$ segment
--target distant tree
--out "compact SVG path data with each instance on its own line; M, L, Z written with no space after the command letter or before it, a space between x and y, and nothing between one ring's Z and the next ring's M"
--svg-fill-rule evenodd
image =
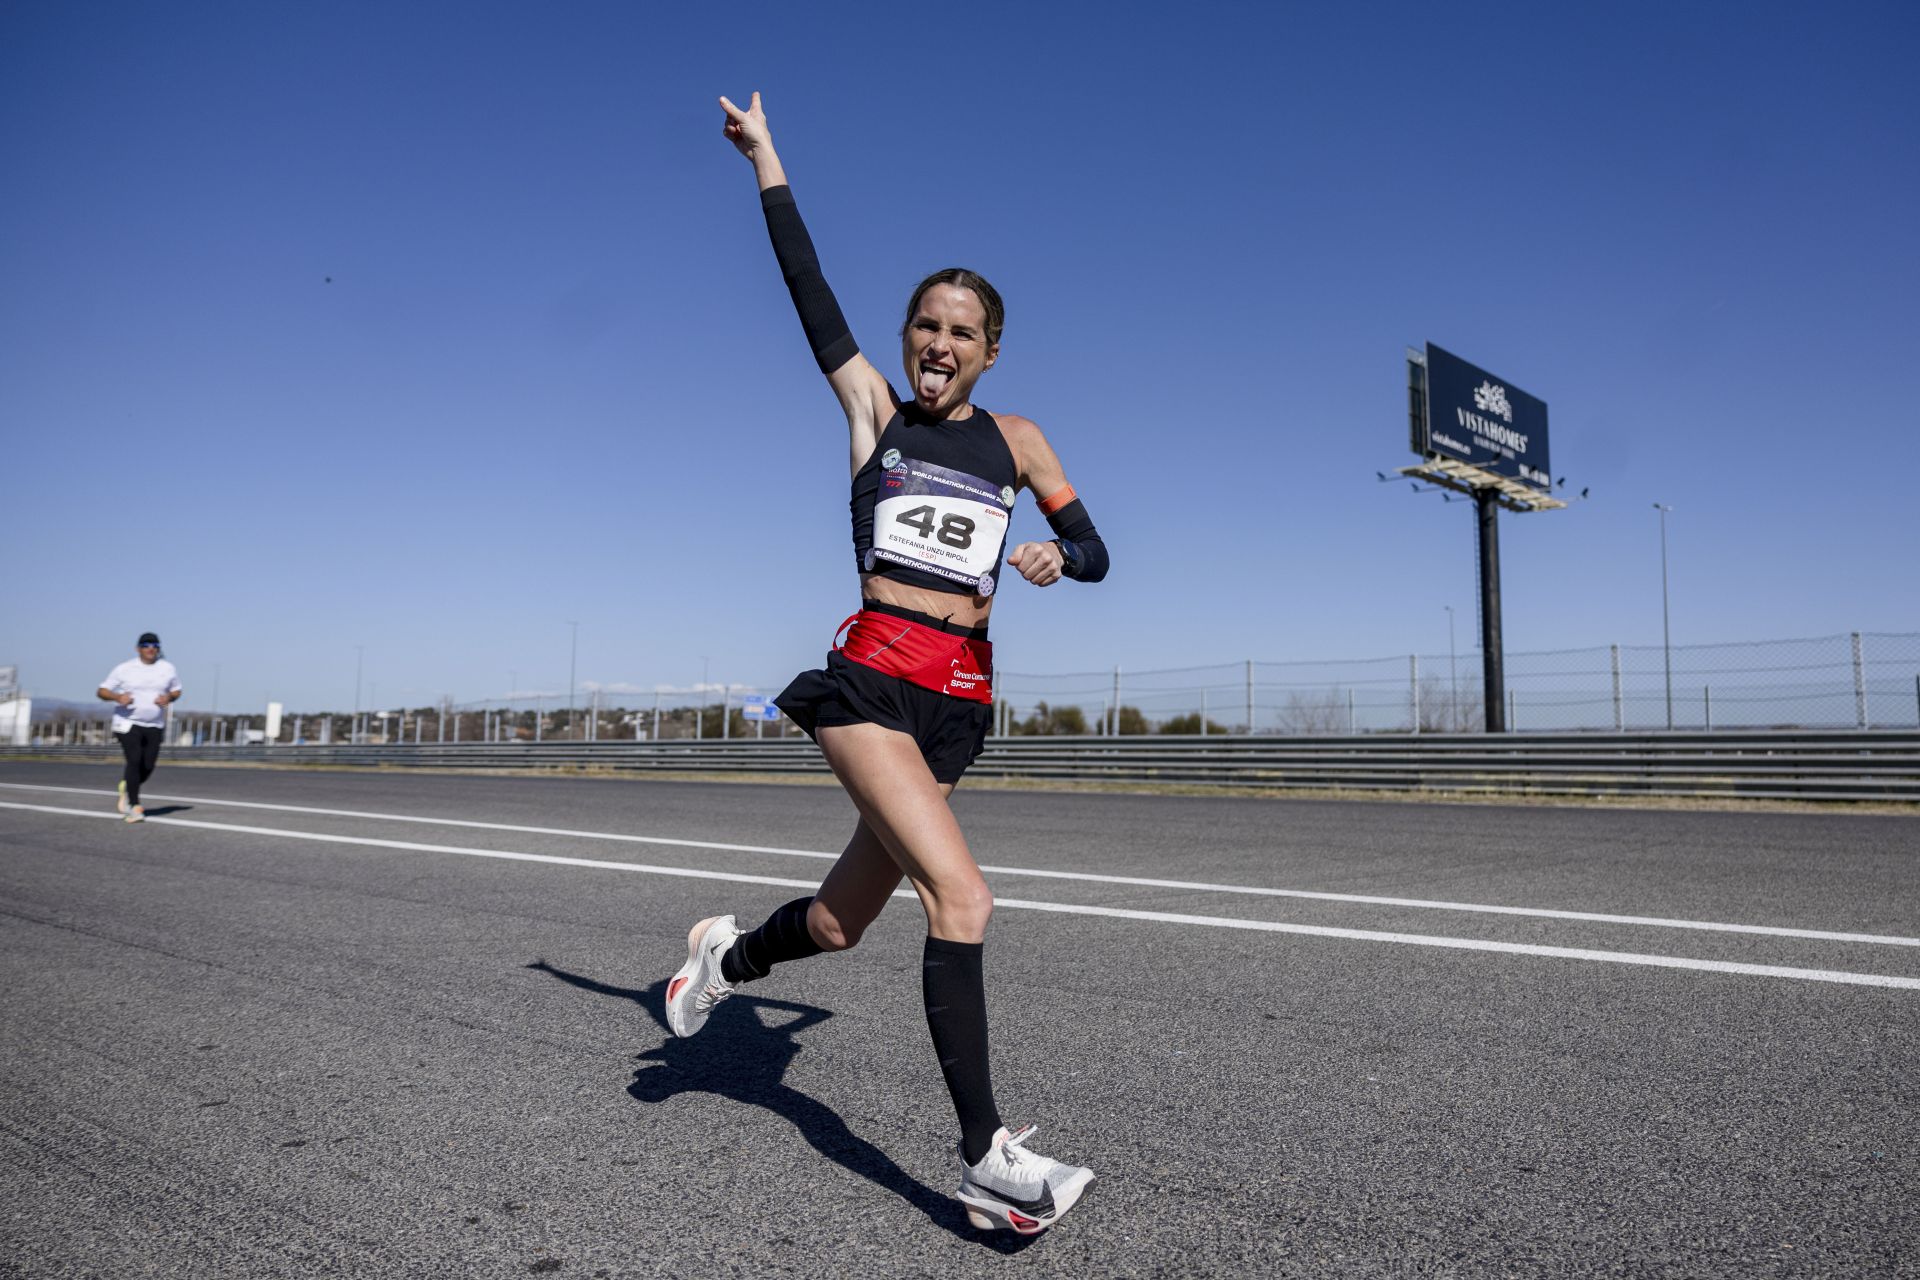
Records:
M1422 732L1480 732L1484 726L1484 707L1478 678L1460 681L1456 698L1453 681L1447 676L1431 674L1421 678L1419 689L1420 707L1420 728Z
M1050 721L1048 704L1043 701L1037 703L1034 711L1024 720L1018 718L1010 707L1008 721L1012 734L1026 736L1041 734L1047 731L1046 726Z
M1298 691L1290 692L1285 705L1279 710L1278 723L1282 732L1293 734L1322 734L1345 733L1348 728L1348 713L1345 700L1337 689L1323 692L1302 693Z
M704 708L700 717L700 736L704 739L720 739L723 735L723 724L725 736L736 738L750 736L744 716L738 706L726 711L727 719L723 721L723 703L711 703Z
M1053 712L1053 727L1049 732L1064 735L1084 735L1090 732L1085 712L1079 706L1066 706Z
M1013 721L1013 730L1017 735L1083 735L1089 731L1085 713L1077 705L1054 709L1042 701L1037 703L1034 712L1024 721Z
M1169 718L1160 725L1159 732L1163 734L1199 734L1201 730L1201 716L1197 711L1186 715ZM1209 717L1206 721L1206 734L1225 734L1229 730Z
M1118 733L1122 735L1145 735L1152 731L1143 713L1136 707L1123 704L1119 709L1118 720Z

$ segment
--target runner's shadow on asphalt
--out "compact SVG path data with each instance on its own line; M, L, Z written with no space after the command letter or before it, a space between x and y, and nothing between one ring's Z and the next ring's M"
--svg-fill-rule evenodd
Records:
M657 1105L684 1093L703 1092L767 1109L789 1121L818 1153L917 1207L938 1226L1006 1254L1020 1253L1040 1238L973 1229L960 1202L913 1178L878 1148L852 1132L842 1118L828 1106L784 1083L784 1073L802 1048L795 1035L834 1016L828 1010L797 1003L738 994L719 1006L697 1038L674 1038L664 1022L665 978L642 990L614 986L557 968L541 959L527 966L587 991L629 1000L644 1009L665 1038L659 1047L636 1055L641 1061L657 1064L639 1068L626 1092L638 1102ZM771 1027L763 1023L758 1011L796 1015Z
M191 811L195 806L188 804L172 804L145 808L145 815L150 818Z

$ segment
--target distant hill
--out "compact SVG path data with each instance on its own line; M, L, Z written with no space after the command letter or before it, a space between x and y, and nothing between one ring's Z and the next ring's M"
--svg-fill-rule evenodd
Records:
M106 719L111 717L112 705L98 700L79 701L49 697L33 696L31 720L36 723L56 720L64 712L68 718L95 719Z

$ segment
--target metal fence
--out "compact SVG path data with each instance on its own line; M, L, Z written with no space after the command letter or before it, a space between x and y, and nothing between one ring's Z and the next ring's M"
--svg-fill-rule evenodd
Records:
M1509 729L1532 732L1920 727L1920 633L1850 633L1816 638L1683 646L1608 646L1505 654ZM1483 727L1481 656L1477 649L1448 654L1409 654L1357 660L1247 661L1170 669L1041 673L997 671L996 691L1007 705L1000 727L1065 720L1096 732L1152 732L1167 727L1200 732L1318 734L1473 732Z
M1920 726L1920 633L1904 632L1678 646L1614 645L1505 654L1508 729L1528 733L1898 728ZM1447 654L1402 654L1365 659L1241 661L1175 668L1039 673L1000 668L996 673L995 737L1095 734L1343 735L1478 732L1483 726L1479 651ZM742 703L777 691L738 683L630 693L632 686L584 686L577 699L553 692L378 712L321 711L286 716L277 742L376 744L724 739L796 736L790 723L747 720ZM196 745L244 743L264 733L264 718L182 710L172 728L175 742ZM106 742L105 706L33 725L34 741L42 745Z

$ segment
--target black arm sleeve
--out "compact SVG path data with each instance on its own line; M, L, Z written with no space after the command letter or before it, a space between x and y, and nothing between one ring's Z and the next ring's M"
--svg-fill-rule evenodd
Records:
M770 238L783 276L812 351L822 372L830 375L858 354L858 347L820 267L815 250L789 186L781 185L762 191L761 198Z
M1085 582L1099 582L1107 575L1110 561L1104 543L1087 513L1082 501L1077 498L1047 516L1048 523L1062 543L1066 561L1063 571L1064 576Z

